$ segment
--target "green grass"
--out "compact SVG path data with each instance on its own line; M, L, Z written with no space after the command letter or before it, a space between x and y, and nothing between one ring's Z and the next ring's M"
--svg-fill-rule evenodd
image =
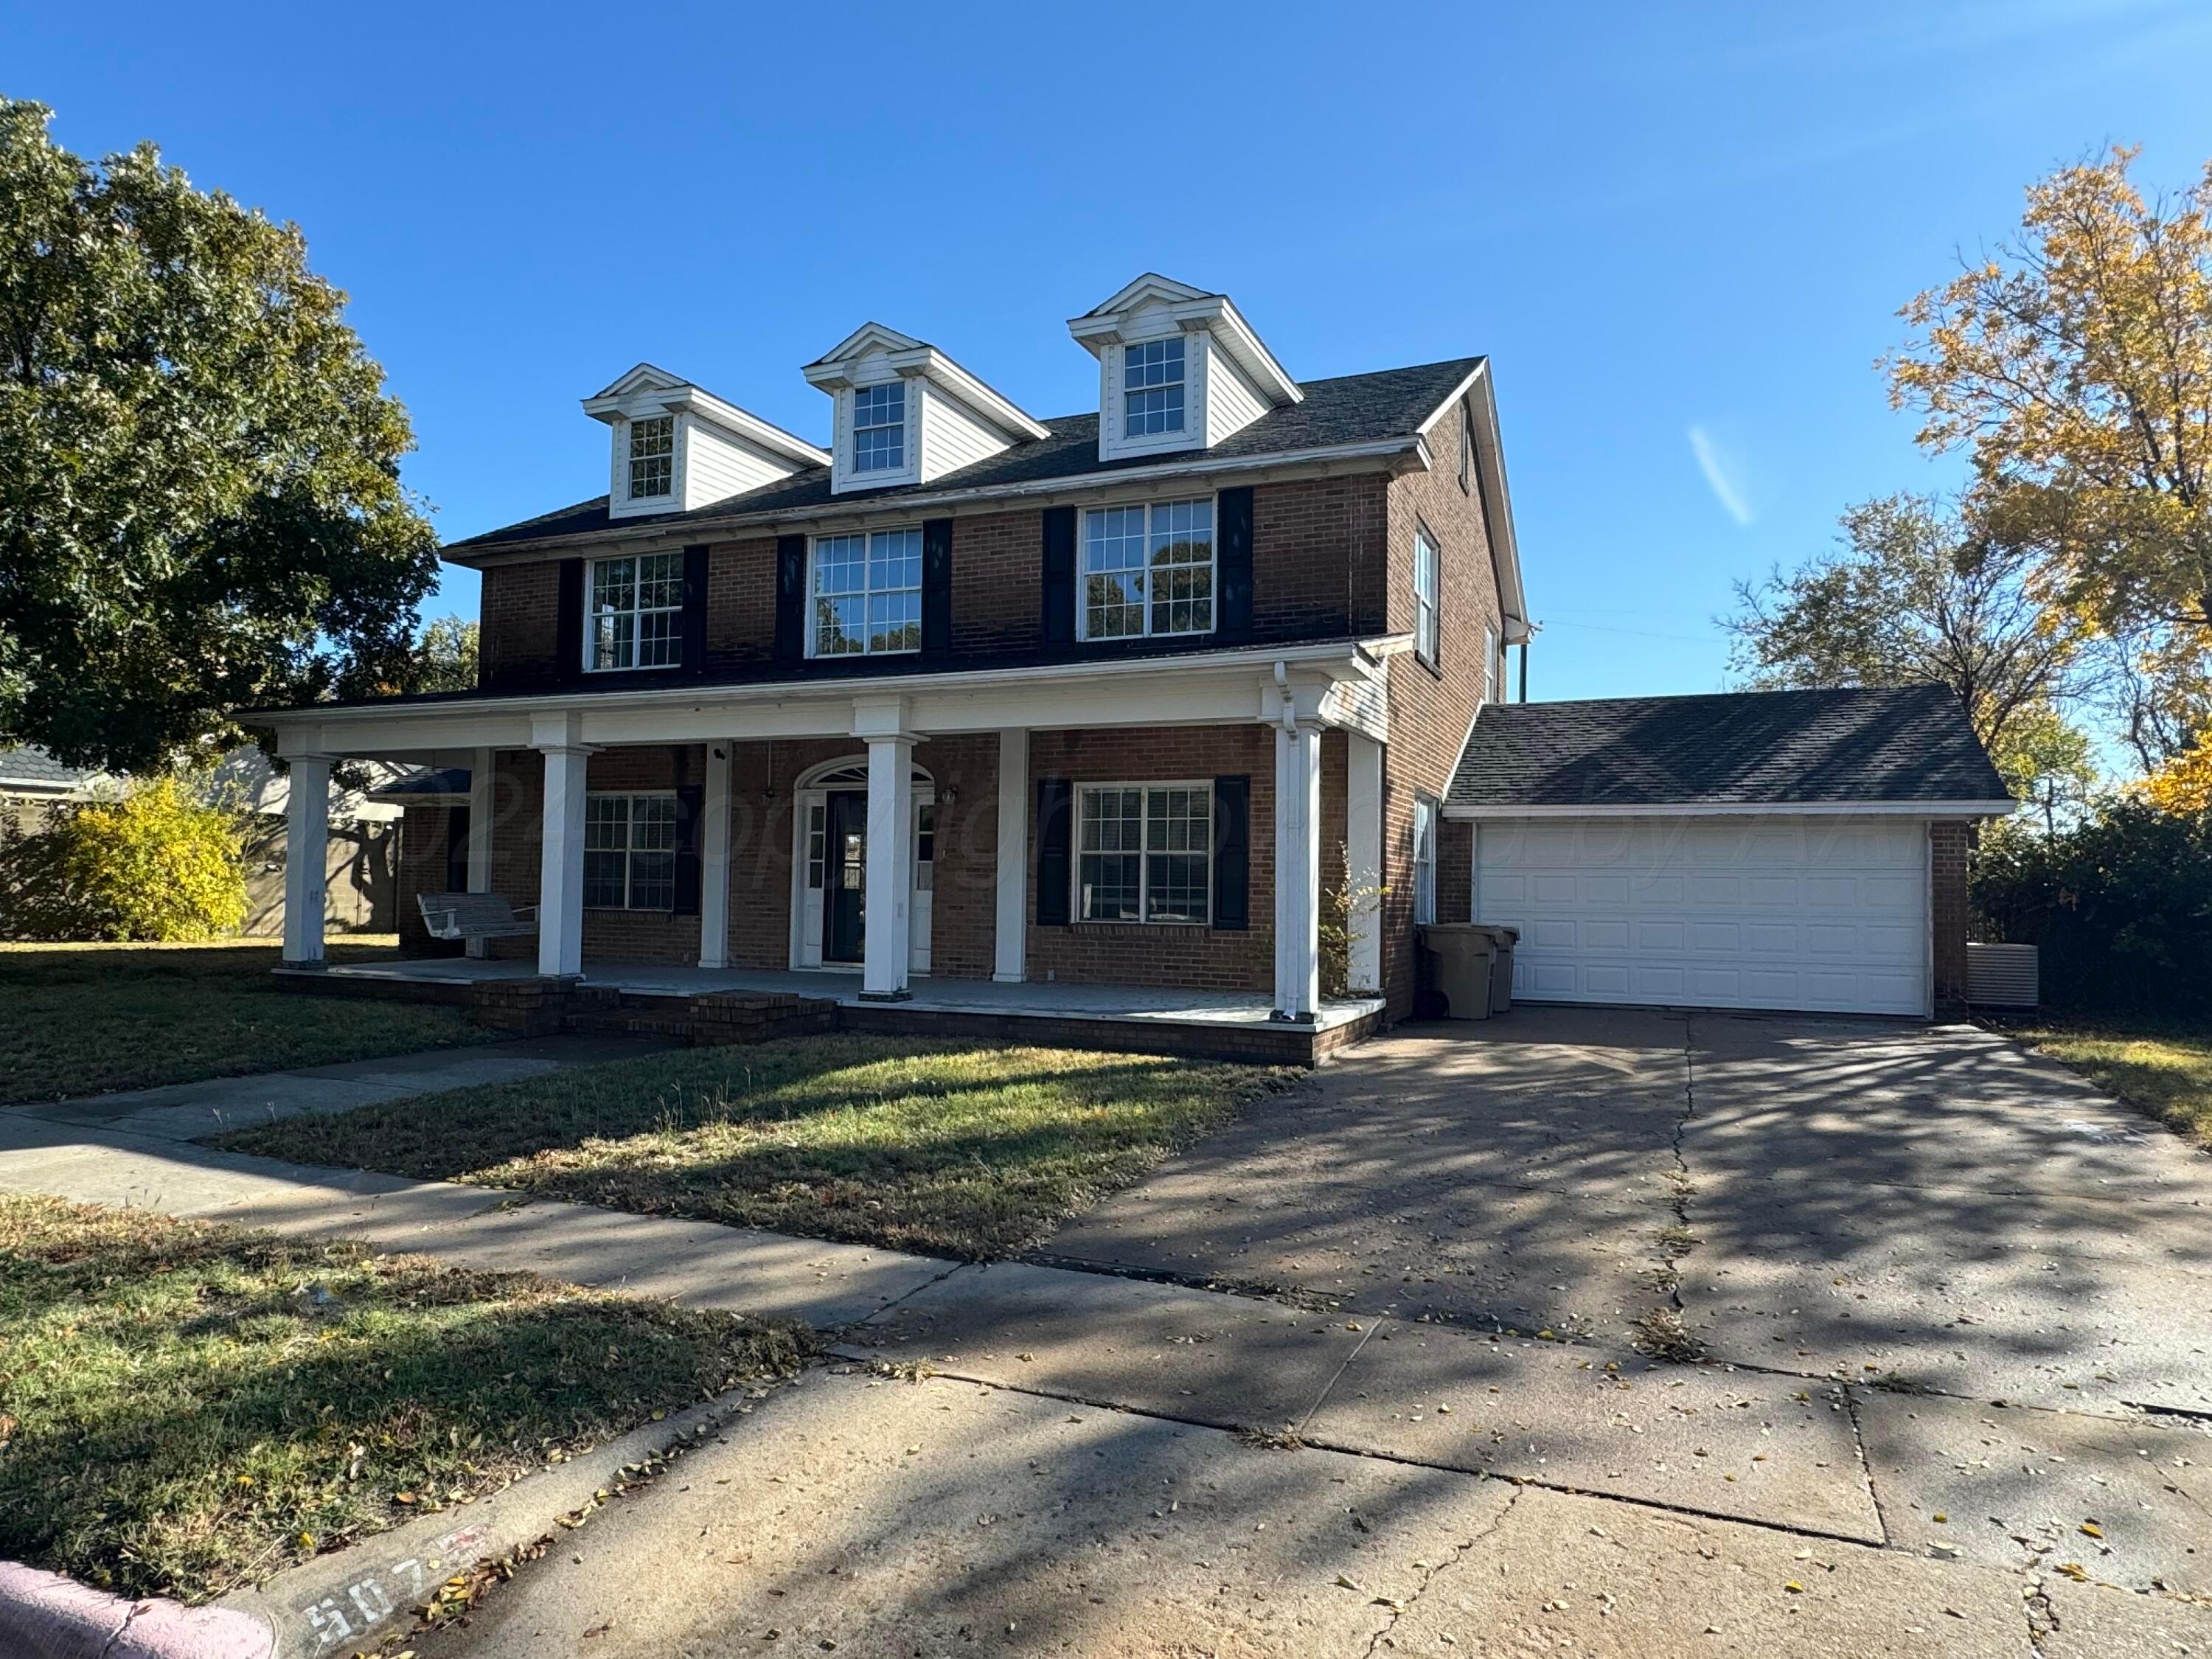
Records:
M222 1137L223 1147L295 1160L469 1182L646 1213L676 1215L969 1259L999 1256L1042 1243L1062 1220L1126 1186L1294 1073L1134 1054L839 1036L673 1052L323 1116L297 1118Z
M805 1338L793 1328L551 1285L529 1275L464 1273L419 1258L378 1258L356 1244L288 1243L266 1234L42 1198L0 1196L0 1558L15 1558L134 1596L163 1592L197 1603L421 1514L497 1490L532 1468L737 1383L789 1372L803 1357Z
M2115 1019L2106 1020L2045 1020L2001 1026L2007 1035L2078 1070L2103 1088L2195 1140L2200 1146L2212 1150L2212 1028L2204 1020Z
M490 1039L458 1009L372 1000L307 995L279 990L270 975L282 957L277 944L258 940L194 946L0 945L0 1105L367 1058ZM332 942L328 951L333 963L392 956L389 937L373 942Z

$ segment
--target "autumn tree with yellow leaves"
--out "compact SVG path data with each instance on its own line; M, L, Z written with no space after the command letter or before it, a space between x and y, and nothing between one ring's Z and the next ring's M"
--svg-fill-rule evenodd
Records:
M1972 510L1991 538L2033 557L2033 591L2053 609L2053 625L2089 628L2118 656L2118 680L2133 689L2127 733L2148 771L2151 797L2172 811L2212 807L2212 168L2179 199L2147 200L2128 177L2137 150L2118 148L2102 160L2068 167L2032 186L2021 238L1903 309L1918 337L1888 362L1893 402L1922 416L1917 441L1933 451L1969 448L1975 471Z

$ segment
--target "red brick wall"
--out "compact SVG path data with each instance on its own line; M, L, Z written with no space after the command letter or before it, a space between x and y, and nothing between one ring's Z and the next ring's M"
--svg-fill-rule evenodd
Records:
M708 556L707 645L710 667L728 669L769 662L773 656L777 573L775 538L771 535L712 545Z
M1254 637L1267 641L1334 636L1376 629L1381 620L1380 565L1388 538L1389 482L1382 473L1260 484L1254 491Z
M1437 879L1437 917L1439 921L1460 922L1472 921L1474 824L1463 820L1443 820L1439 828Z
M557 561L548 561L487 567L482 573L479 647L481 683L489 687L549 681L554 673L557 620Z
M1240 931L1193 927L1075 922L1066 927L1027 926L1026 976L1029 980L1181 986L1203 989L1273 991L1273 737L1270 730L1255 724L1227 726L1034 732L1030 739L1031 815L1027 872L1028 916L1036 916L1037 825L1034 814L1035 780L1052 777L1080 783L1169 781L1244 775L1250 777L1250 927Z
M1931 927L1935 1004L1940 1012L1964 1008L1967 988L1968 860L1971 829L1964 821L1943 820L1929 823Z
M1390 484L1387 586L1389 628L1395 632L1413 629L1413 550L1416 525L1425 524L1440 549L1440 651L1435 670L1407 652L1389 662L1392 740L1385 759L1384 982L1392 1021L1412 1012L1413 988L1412 817L1416 793L1443 798L1483 690L1483 629L1498 627L1499 605L1477 482L1473 493L1462 491L1457 473L1462 413L1456 407L1433 427L1427 440L1437 463L1433 471L1408 473ZM1467 915L1467 842L1439 839L1438 915ZM1456 863L1455 887L1445 886L1445 871Z

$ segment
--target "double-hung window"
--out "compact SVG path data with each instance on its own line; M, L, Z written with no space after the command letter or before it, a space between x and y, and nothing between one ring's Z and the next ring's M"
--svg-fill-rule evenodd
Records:
M859 534L820 537L815 541L811 591L814 623L810 647L816 657L917 651L921 646L922 536L918 527Z
M1089 640L1211 633L1214 626L1215 558L1214 504L1210 498L1088 510L1084 520L1082 638Z
M680 552L595 560L591 562L587 612L590 621L587 666L595 671L669 666L681 661L684 563Z
M1433 668L1439 659L1440 552L1437 545L1425 527L1417 527L1414 533L1413 570L1415 647L1421 659Z
M672 492L674 441L674 420L672 416L637 419L629 422L629 495L632 500L670 495Z
M1501 664L1496 630L1486 625L1484 635L1484 664L1483 700L1486 704L1496 701L1498 674Z
M1437 808L1435 801L1417 796L1413 803L1413 847L1414 921L1424 924L1436 921L1436 879Z
M1181 334L1172 337L1124 346L1124 437L1132 439L1182 431L1185 429L1186 390L1186 343Z
M905 466L905 387L902 380L860 389L853 392L853 471L859 472L899 471Z
M647 910L671 910L675 902L676 801L672 793L592 794L586 799L584 901L586 907Z
M1083 921L1206 925L1210 918L1212 833L1212 786L1206 782L1159 785L1110 784L1082 786L1079 792L1078 915Z

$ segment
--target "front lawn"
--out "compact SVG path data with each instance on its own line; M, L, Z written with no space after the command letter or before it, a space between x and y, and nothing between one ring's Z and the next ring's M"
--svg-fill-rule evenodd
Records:
M2204 1023L2154 1019L2063 1020L2047 1018L2023 1024L2000 1026L2005 1034L2076 1069L2109 1091L2212 1150L2212 1030Z
M785 1375L800 1363L806 1339L794 1328L553 1285L530 1275L459 1272L420 1258L377 1258L358 1245L295 1243L244 1230L33 1197L0 1197L0 1553L134 1596L161 1593L199 1602L418 1515L495 1491L537 1467L746 1380Z
M304 1116L223 1136L217 1145L271 1157L479 1183L645 1213L671 1214L969 1259L998 1256L1041 1243L1066 1218L1126 1185L1296 1073L1137 1054L839 1036L678 1051L323 1116Z
M270 975L281 960L281 946L267 940L197 945L0 945L0 1105L362 1059L490 1039L458 1009L374 1000L316 996L280 991ZM392 956L395 941L388 938L331 943L327 953L333 963Z

